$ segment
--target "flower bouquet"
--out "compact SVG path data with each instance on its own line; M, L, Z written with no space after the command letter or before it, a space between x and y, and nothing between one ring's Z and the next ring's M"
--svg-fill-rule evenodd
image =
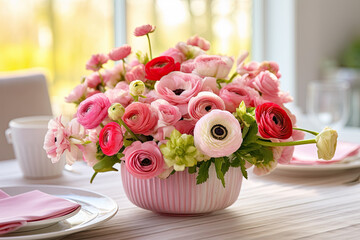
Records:
M293 100L290 95L280 90L279 85L280 74L278 64L274 62L244 62L248 54L244 53L236 61L236 69L230 74L234 65L234 58L220 55L210 55L205 52L210 49L210 43L201 37L195 36L185 42L181 42L153 59L149 35L155 31L155 26L146 25L136 28L134 33L135 37L146 36L149 44L149 54L136 53L136 59L131 61L127 59L133 50L128 44L114 49L110 53L93 55L86 65L86 69L93 71L66 97L66 101L78 105L77 112L73 119L65 126L59 117L49 122L49 130L45 139L44 148L53 162L59 161L60 156L65 152L68 165L74 163L79 153L94 170L91 183L99 172L118 171L115 166L120 163L123 184L127 195L132 202L141 207L159 212L182 214L204 213L224 208L230 205L237 199L241 186L242 176L247 177L247 170L252 166L254 174L261 175L269 173L279 164L287 164L292 157L294 145L315 143L318 148L318 158L331 159L336 151L337 132L327 127L320 133L298 128L296 124L296 117L283 105ZM120 61L112 68L106 69L104 65L109 61ZM314 139L304 140L304 131L315 135Z

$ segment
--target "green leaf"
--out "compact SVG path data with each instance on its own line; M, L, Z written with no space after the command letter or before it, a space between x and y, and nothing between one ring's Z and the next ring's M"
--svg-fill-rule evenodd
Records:
M115 171L119 171L113 167L113 165L120 162L117 158L115 154L114 156L107 156L105 157L93 166L93 168L95 171L96 172L100 172Z
M247 171L245 165L246 162L245 161L242 157L240 160L240 164L242 175L243 173L244 178L248 179L248 176Z
M234 152L234 158L230 161L230 165L231 167L235 167L236 169L236 167L240 167L241 154L240 156L238 153L239 152Z
M195 166L189 167L188 168L189 175L190 174L196 173L196 164Z
M248 132L243 140L242 145L246 146L247 145L251 143L254 143L258 138L257 134L258 132L258 127L255 121L252 123L251 123L250 127L248 131Z
M197 180L197 184L200 184L206 181L209 177L209 173L208 173L211 163L211 161L210 160L206 161L202 162L202 163L199 168L198 173Z
M224 175L222 171L222 167L224 160L222 157L218 157L220 158L215 158L215 166L216 174L218 179L221 180L223 186L225 189L225 182Z
M221 170L224 176L225 176L225 175L229 169L230 167L230 158L226 156L224 157L222 158L224 158L224 162L223 162Z

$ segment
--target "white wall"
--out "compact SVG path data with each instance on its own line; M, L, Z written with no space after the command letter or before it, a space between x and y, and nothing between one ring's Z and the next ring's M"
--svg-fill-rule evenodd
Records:
M290 92L295 98L295 103L305 112L307 83L314 80L321 80L321 67L324 60L335 58L350 41L355 37L360 35L360 0L254 0L254 10L259 12L254 15L255 28L262 24L262 35L255 29L254 34L255 43L253 52L255 52L254 59L258 61L267 60L274 60L278 62L280 66L280 70L283 75L281 80L282 88ZM262 8L255 8L258 4ZM263 18L258 20L260 14Z

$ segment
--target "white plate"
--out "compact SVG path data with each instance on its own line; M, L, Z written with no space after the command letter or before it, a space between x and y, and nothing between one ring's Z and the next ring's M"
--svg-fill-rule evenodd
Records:
M276 173L290 175L294 174L315 175L330 175L335 173L336 172L340 171L344 171L357 168L360 168L360 159L356 160L342 163L334 163L324 164L310 165L290 164L286 165L278 164L276 168L273 172Z
M39 190L48 194L60 197L76 202L82 206L77 213L73 216L55 223L50 226L39 229L26 231L8 233L4 235L0 235L0 240L18 240L41 239L57 238L63 236L88 229L93 227L108 220L116 214L118 207L115 201L108 197L98 193L81 189L60 186L42 185L31 185L27 186L23 186L1 187L1 189L10 195L15 195L34 190Z

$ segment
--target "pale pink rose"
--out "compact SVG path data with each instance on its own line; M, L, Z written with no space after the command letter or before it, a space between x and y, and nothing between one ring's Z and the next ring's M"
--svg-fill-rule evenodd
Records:
M143 36L149 33L151 33L155 31L156 27L149 24L145 25L143 25L136 28L135 29L134 34L136 37Z
M205 115L196 123L194 131L194 142L197 149L202 153L210 157L221 157L230 155L240 148L242 141L242 136L241 127L239 122L234 115L227 111L226 111L216 109Z
M200 48L205 51L208 51L210 48L210 42L203 38L198 36L194 36L192 37L187 40L187 44L189 45L196 46Z
M276 103L279 105L291 102L293 101L293 97L291 96L289 92L286 92L280 91L278 95L278 98Z
M86 64L86 69L88 70L97 71L101 69L103 64L104 64L109 60L107 55L103 54L94 54L96 55L92 55L92 56L88 62Z
M171 48L167 50L161 54L159 55L162 56L169 56L173 58L175 62L183 63L186 59L186 56L179 50L175 48Z
M248 74L250 78L252 78L256 76L259 72L258 70L260 65L258 62L253 61L246 64L243 61L238 64L236 69L237 73L241 75Z
M243 51L240 55L237 60L237 66L242 66L240 65L244 64L245 59L248 57L249 53L248 51Z
M202 79L198 76L194 74L188 73L176 72L172 72L167 75L163 77L158 81L156 82L155 86L155 90L158 95L173 105L186 105L191 98L192 97L197 95L200 91L202 87Z
M144 94L145 98L140 97L139 100L139 102L151 104L152 102L157 100L158 98L159 100L159 97L156 92L155 90L149 90L151 91L146 90L148 91Z
M261 104L261 101L259 93L255 90L254 89L244 85L240 83L231 83L227 85L221 89L219 95L223 100L224 101L226 106L226 110L231 111L229 112L234 112L241 102L244 101L246 106L249 107L255 107L260 104Z
M70 147L69 134L62 123L61 122L61 116L58 117L50 120L48 124L48 130L46 134L44 143L43 147L46 152L48 157L50 158L53 163L55 163L59 161L61 156L64 152L66 150L70 150Z
M228 56L208 55L202 55L195 58L195 68L194 73L196 73L200 75L201 76L213 77L218 78L222 78L222 79L226 78L230 71L232 67L234 61L233 58L227 57Z
M272 73L266 70L266 71L261 72L254 78L253 85L254 88L261 93L261 95L264 99L269 101L274 102L274 100L278 99L278 95L280 90L279 87L280 84L278 78Z
M165 138L170 138L172 131L176 128L173 126L166 126L158 128L157 127L156 133L151 136L153 136L155 140L159 141L163 141L167 139Z
M253 173L256 175L260 176L268 174L273 171L276 167L277 166L277 162L275 161L273 161L268 164L270 165L264 165L260 164L256 166L254 166Z
M174 125L177 130L182 134L194 135L194 130L196 123L197 122L191 119L184 119L186 120L181 120L179 121Z
M112 49L108 55L111 60L116 61L126 58L131 52L131 46L127 44L125 44L125 45Z
M188 112L191 118L197 121L202 117L212 111L216 109L225 110L225 104L223 100L217 95L211 92L200 92L198 95L190 99L188 106Z
M136 141L124 150L126 167L130 174L131 174L137 178L144 179L149 179L157 176L164 171L165 166L163 156L159 148L155 142L151 141L146 142L142 143L140 141Z
M106 69L106 70L101 73L101 74L103 81L108 88L113 88L115 84L110 81L113 79L113 71Z
M101 84L101 77L100 77L98 72L95 72L86 77L85 81L84 83L87 87L96 89L99 84Z
M73 89L69 95L65 97L65 101L68 103L72 103L79 102L83 99L85 98L87 90L87 86L84 84L79 84Z
M156 110L154 109L148 104L143 103L139 102L133 102L125 108L125 112L122 118L126 125L136 134L140 134L149 135L153 133L158 121L158 115Z
M217 79L213 77L206 77L204 78L203 79L203 85L201 91L207 91L212 92L218 95L220 90L217 83Z
M182 115L178 107L172 105L165 100L163 99L159 99L151 103L151 105L158 113L159 119L157 124L157 128L173 125L181 119Z
M111 104L115 103L119 103L124 107L128 106L133 100L132 96L130 95L128 90L124 90L120 88L116 88L116 87L112 89L108 89L105 93L105 94L108 98Z
M80 104L78 108L77 115L78 122L86 128L91 129L96 127L107 117L108 113L108 108L109 108L111 104L109 100L106 96L106 95L102 93L98 93L88 98L82 102Z
M186 59L193 59L201 55L205 54L205 51L204 51L200 48L196 46L189 45L183 42L180 42L176 44L175 48L182 52L186 57Z
M129 83L133 81L138 80L145 81L145 66L143 64L139 64L137 65L130 69L132 70L126 72L125 77L126 82Z
M195 64L194 59L190 59L186 61L181 64L181 66L180 71L186 73L191 73L193 72L195 68Z

